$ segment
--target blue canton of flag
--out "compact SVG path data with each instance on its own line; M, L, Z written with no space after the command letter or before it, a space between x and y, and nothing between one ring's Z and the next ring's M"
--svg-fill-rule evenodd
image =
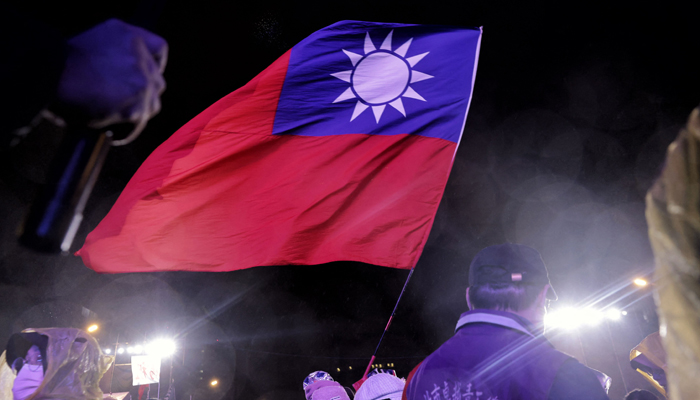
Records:
M314 33L293 48L274 121L273 134L288 134L306 136L324 136L344 134L367 134L382 135L413 134L459 142L471 97L479 49L481 30L455 27L342 21Z

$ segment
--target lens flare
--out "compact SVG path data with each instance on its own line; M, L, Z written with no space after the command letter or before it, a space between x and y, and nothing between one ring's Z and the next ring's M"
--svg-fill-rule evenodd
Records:
M586 308L565 307L557 310L553 310L545 315L545 325L547 329L556 329L571 330L584 327L592 327L598 325L606 320L616 321L621 319L622 315L627 314L615 308L609 308L604 311L586 307Z
M172 355L176 350L176 345L173 340L165 339L158 339L145 346L145 350L148 355L154 355L162 357L166 357Z
M636 278L638 279L634 279L633 282L634 284L640 287L644 287L648 285L648 284L647 280L640 278Z

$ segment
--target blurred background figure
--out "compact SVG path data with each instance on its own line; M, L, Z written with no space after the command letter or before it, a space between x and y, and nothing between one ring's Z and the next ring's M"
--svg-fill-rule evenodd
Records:
M700 366L700 306L697 300L700 293L700 244L700 168L700 108L695 108L691 114L685 127L668 149L663 171L646 196L646 217L649 228L649 236L655 259L655 284L658 303L664 354L668 355L661 364L650 358L656 366L668 373L668 382L665 386L671 399L697 399L700 392L700 380L696 379ZM650 342L647 337L640 345ZM643 353L648 360L651 354Z
M75 328L44 328L42 329L28 329L12 336L2 357L6 363L19 368L17 375L7 373L4 365L0 379L0 398L17 400L46 398L59 399L86 400L101 399L103 394L98 385L101 378L113 361L113 357L103 355L97 341L87 333ZM17 354L25 354L23 358ZM10 387L9 380L13 381Z
M23 400L27 398L37 390L44 378L44 371L40 361L42 361L39 349L36 345L32 345L28 351L24 359L18 363L13 363L14 370L18 372L14 381L12 391L14 400ZM20 361L20 359L15 360Z
M114 144L125 144L135 139L145 126L148 120L157 114L161 109L160 96L166 88L163 74L167 61L168 45L164 39L146 30L115 19L110 19L67 41L67 56L63 72L58 83L56 110L59 114L77 118L91 128L100 129L116 124L129 123L135 127L128 135Z
M303 384L306 400L350 400L350 397L343 386L334 380L330 374L324 371L315 371L310 374L304 379Z
M632 391L631 391L625 396L624 400L659 400L657 396L651 392L646 390L641 389L637 389Z
M38 346L32 345L28 350L24 358L18 358L13 362L12 366L17 375L13 383L12 391L14 400L23 400L27 398L37 390L44 378L44 370L42 364L42 358Z
M5 363L11 370L4 370L2 376L4 395L15 400L23 400L29 397L38 389L42 382L48 366L46 351L48 342L48 338L35 332L24 332L14 334L10 337L4 353Z
M32 177L40 176L41 189L36 196L20 230L20 242L31 249L46 252L69 252L74 236L82 222L84 209L111 146L128 144L141 133L149 119L161 110L160 96L166 88L163 73L167 62L168 46L164 39L146 30L115 19L109 19L65 41L53 37L47 27L43 32L19 13L9 12L0 18L0 25L13 17L23 22L20 27L15 20L7 23L17 29L10 35L18 40L0 45L4 60L0 79L10 106L2 110L3 116L0 126L0 150L14 146L13 162L2 171L3 177L13 171L21 177L25 171L36 171ZM18 184L18 191L25 190L26 184ZM29 56L35 52L41 53L41 57Z
M355 396L354 400L370 400L379 399L400 400L402 395L405 384L404 380L397 377L394 370L384 370L376 369L369 373L367 379L358 390Z
M1 80L6 99L12 99L3 106L0 132L4 145L15 145L24 137L45 117L60 125L67 123L79 124L94 129L101 129L114 124L128 123L133 127L117 143L125 144L136 138L148 120L160 111L160 96L165 89L163 74L167 62L168 46L164 39L146 30L115 19L110 19L66 40L50 28L4 5L0 10L1 29L14 39L0 45L3 56Z
M641 343L631 350L630 355L630 363L633 369L639 372L646 379L665 397L667 396L666 361L666 353L664 349L660 335L656 332L643 339Z

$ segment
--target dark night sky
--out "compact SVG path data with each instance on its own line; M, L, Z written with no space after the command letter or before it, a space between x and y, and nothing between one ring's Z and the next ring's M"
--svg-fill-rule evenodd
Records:
M110 5L64 4L43 9L36 15L70 34L112 15L141 23L165 38L171 45L162 110L134 144L112 150L87 208L77 243L102 219L141 162L174 131L219 98L240 87L297 42L317 30L342 19L485 27L473 99L463 138L429 241L379 354L379 362L394 362L401 376L451 335L457 316L467 308L464 299L469 261L481 247L510 240L540 249L562 305L615 304L630 310L627 318L607 329L601 327L552 337L553 343L614 378L611 399L620 399L626 390L644 386L627 365L628 350L657 327L650 293L630 289L629 278L650 273L654 266L644 219L644 196L662 165L665 150L700 99L700 76L697 72L697 5L692 9L684 2L581 2L411 1L384 3L374 1L266 3L171 1L124 1ZM104 326L98 337L104 343L114 342L117 333L131 342L161 334L178 335L187 356L180 384L182 393L195 386L198 361L204 359L204 377L217 376L223 385L216 391L196 392L195 398L285 399L302 398L301 381L311 371L324 368L347 386L359 378L377 343L408 272L354 263L337 263L318 266L266 267L227 273L172 273L99 275L85 268L79 258L39 255L17 247L13 236L30 200L34 179L28 166L37 160L14 154L12 171L2 174L2 213L0 342L11 333L30 326L85 326L83 307Z

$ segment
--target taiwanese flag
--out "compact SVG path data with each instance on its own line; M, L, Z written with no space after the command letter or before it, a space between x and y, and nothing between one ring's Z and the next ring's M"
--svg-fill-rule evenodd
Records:
M344 21L318 31L291 49L250 82L212 105L176 132L150 155L133 177L109 213L89 236L79 253L88 267L103 273L140 272L172 270L228 271L266 265L319 264L343 260L407 269L415 265L427 239L461 137L473 89L481 35L481 29Z

